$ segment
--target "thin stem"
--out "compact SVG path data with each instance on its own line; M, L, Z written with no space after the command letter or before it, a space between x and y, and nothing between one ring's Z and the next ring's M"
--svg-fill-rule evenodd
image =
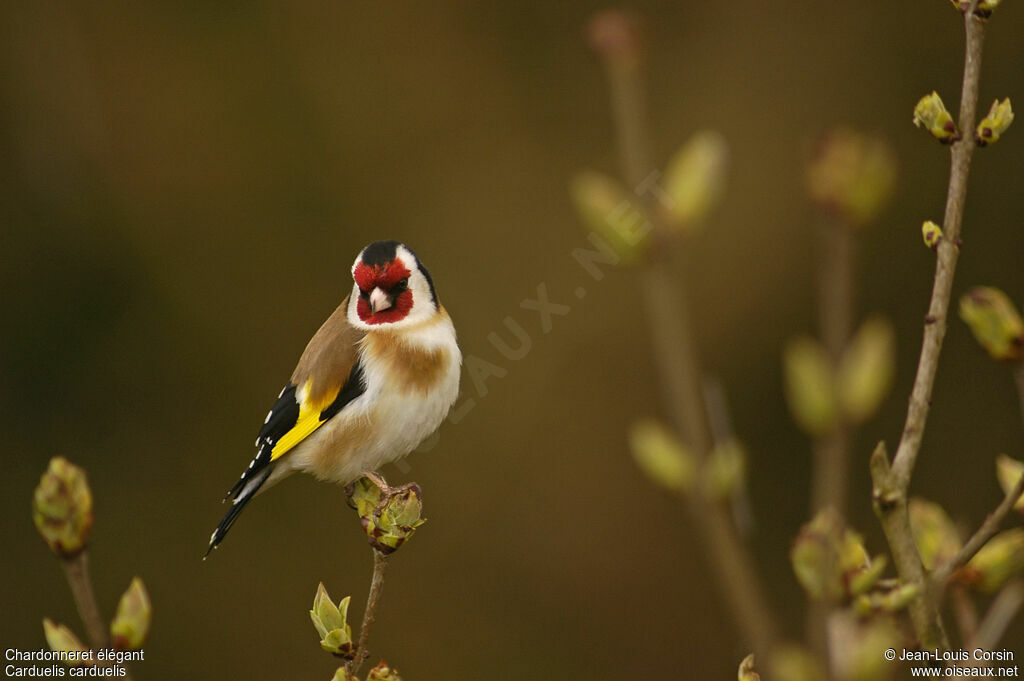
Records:
M953 608L959 628L962 640L965 646L976 647L976 640L979 621L976 605L971 597L962 585L956 585L951 590Z
M388 556L374 548L373 553L374 560L373 573L357 646L356 656L347 664L347 670L353 674L357 674L364 661L370 655L366 647L371 629L376 617L376 612L383 585L384 577L388 563Z
M87 552L82 550L77 556L60 561L64 569L78 612L87 632L92 648L96 650L107 647L108 641L108 633L97 604L89 574Z
M959 121L962 139L952 145L950 177L943 225L944 237L939 243L935 276L919 361L902 436L892 464L892 470L896 483L905 490L908 486L920 448L930 405L931 396L946 328L947 316L955 270L959 254L961 231L971 159L976 146L974 133L984 32L984 22L969 9L964 15L966 39L965 61Z
M819 333L833 371L837 370L850 338L853 323L855 252L855 236L851 225L843 221L834 220L822 226L820 237L819 302ZM842 517L846 514L849 469L850 429L846 423L840 421L831 431L815 440L813 447L814 460L812 469L811 506L812 516L830 506ZM826 600L815 600L810 603L806 619L806 636L811 647L823 659L828 659L829 651L827 632L828 616L837 604Z
M703 397L700 367L684 296L672 270L670 240L649 192L641 192L654 170L649 153L644 91L638 50L630 53L604 54L624 178L641 196L647 216L653 226L653 236L657 242L651 249L652 257L641 273L641 288L665 404L674 425L700 462L710 455L713 444ZM753 559L739 538L726 509L705 497L702 491L695 490L687 496L689 513L709 552L722 595L745 639L759 653L769 652L774 643L776 635L774 622L755 570Z
M724 388L717 378L705 377L702 383L702 392L712 438L715 448L735 438ZM730 515L739 536L745 540L751 533L754 523L754 518L746 482L742 479L731 496Z
M893 557L900 580L904 583L925 583L925 572L910 524L906 491L895 484L884 444L880 442L871 456L870 466L873 483L873 502ZM908 608L910 617L919 643L923 649L949 649L948 639L934 600L924 595L913 600Z
M962 139L952 144L950 174L943 228L945 236L939 245L933 287L917 371L908 406L907 416L899 444L891 465L883 448L877 449L871 461L875 506L892 553L901 580L905 583L924 582L924 568L912 534L907 506L907 492L919 452L930 406L933 387L946 328L947 316L958 255L970 164L975 147L974 132L985 24L973 14L978 0L974 0L964 14L966 45L959 122ZM937 605L930 593L924 593L909 606L910 616L920 644L926 649L935 647L948 648L948 641Z
M993 650L997 647L1005 632L1024 603L1024 582L1016 580L1006 585L995 598L993 602L978 628L974 644L984 650Z
M665 404L672 405L672 417L679 431L701 462L707 457L713 446L710 430L707 424L696 350L691 336L688 310L678 284L665 263L655 262L646 266L641 274L642 294L656 361L663 378L662 382Z
M854 235L850 225L834 221L822 229L822 253L820 275L819 324L822 343L834 369L838 366L851 334L854 302L854 272L855 250ZM814 447L814 465L812 475L812 514L832 506L841 516L845 516L847 500L847 486L849 463L849 427L841 422L834 430L816 441Z
M854 232L851 226L841 221L833 221L822 228L821 267L819 277L820 292L819 307L819 322L821 338L826 351L833 362L837 362L845 349L852 331L854 298L854 275L856 256Z
M1022 361L1017 363L1014 369L1014 376L1018 393L1022 420L1024 420L1024 361Z
M997 508L993 511L954 557L935 571L932 577L932 582L939 590L943 587L955 570L969 562L985 544L998 530L1003 520L1024 493L1024 475L1013 488L1008 492Z
M108 647L109 643L108 631L99 610L89 572L87 551L83 551L72 558L62 558L60 562L64 570L78 611L87 633L92 650L96 651ZM124 673L120 678L126 681L132 681L132 676L123 664Z

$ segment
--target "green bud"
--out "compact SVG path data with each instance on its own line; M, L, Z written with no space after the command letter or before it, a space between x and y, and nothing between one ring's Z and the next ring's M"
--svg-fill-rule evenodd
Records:
M44 633L49 649L55 652L82 653L90 651L69 628L62 624L58 625L48 618L43 618ZM92 663L87 660L67 659L66 664L71 667L91 666Z
M984 19L990 17L993 11L1001 2L1001 0L980 0L975 11L975 16ZM968 11L971 4L970 0L951 0L952 4L962 13Z
M804 648L794 644L783 644L772 651L769 664L769 668L771 672L770 678L776 681L820 681L826 677L819 661L808 651Z
M915 126L925 129L942 143L947 144L953 143L961 138L954 121L937 92L933 91L932 93L921 98L915 107L913 121Z
M359 681L358 677L353 674L349 672L343 667L339 667L336 671L331 681Z
M988 541L968 563L962 571L961 579L984 593L994 593L1009 579L1024 568L1024 528L1014 528L997 534Z
M920 584L904 584L892 590L885 595L882 605L882 609L887 612L894 613L902 610L909 606L912 601L917 597L920 592Z
M1014 119L1010 98L1006 98L1001 102L995 101L987 114L978 125L976 131L976 139L979 146L984 146L996 142L1008 128Z
M120 599L116 614L110 626L111 640L113 647L118 650L138 650L143 646L150 629L152 610L150 600L143 582L139 577L135 577Z
M877 317L868 320L860 328L843 353L837 373L837 391L840 404L845 415L853 423L863 423L875 413L889 390L895 370L895 334L891 324L883 318Z
M728 151L724 137L716 131L702 131L695 134L669 161L664 179L664 193L662 206L666 224L669 228L691 234L695 232L712 209L720 203L724 190Z
M737 677L738 681L760 681L761 679L760 675L754 670L754 654L749 654L740 664Z
M353 659L356 653L355 645L352 639L351 629L347 622L347 611L351 597L345 597L335 606L321 581L318 588L310 615L313 623L321 639L321 646L324 650L344 659Z
M852 606L852 611L859 616L866 617L880 610L880 603L879 605L880 594L874 593L863 594L854 599Z
M576 175L570 186L570 193L584 226L605 239L624 264L635 264L641 259L651 239L652 226L645 213L620 184L606 175L593 171L586 171Z
M1001 4L1001 0L980 0L977 7L975 14L983 18L988 18L995 9Z
M878 215L893 193L896 179L896 163L894 154L887 144L873 137L845 129L836 129L827 135L808 167L807 180L810 197L816 203L839 214L854 225L862 225L872 220Z
M929 220L922 223L922 235L925 245L933 250L937 249L939 243L943 237L943 232L940 226Z
M381 489L374 481L367 477L361 477L346 488L348 504L356 510L363 522L364 529L381 500Z
M640 469L655 483L667 489L675 491L683 491L691 488L695 475L695 465L693 455L666 426L653 419L645 419L634 424L630 432L630 447L635 460Z
M828 356L817 341L809 337L800 337L789 342L785 348L784 363L787 402L797 424L810 435L822 435L833 429L838 424L838 408L832 371Z
M1024 473L1024 463L1015 460L1005 455L999 455L996 460L996 474L1000 485L1004 491L1004 494L1010 494L1016 487ZM1024 514L1024 495L1014 504L1014 509Z
M746 477L746 452L740 442L734 438L730 438L715 445L704 465L704 481L709 497L717 499L729 499L740 489L744 486Z
M854 610L858 615L865 616L880 612L895 613L902 611L915 599L921 590L918 584L905 584L885 592L874 592L860 595L855 600L853 606Z
M858 571L854 571L850 576L848 590L851 595L859 595L867 592L876 585L884 572L888 561L884 555L880 555L872 559L865 568Z
M852 590L854 584L859 592L869 589L880 576L882 568L872 563L858 533L845 527L841 519L832 507L828 507L803 526L790 552L791 563L798 580L812 598L834 600L857 594Z
M887 648L900 648L901 632L890 617L877 617L866 620L858 618L851 613L836 613L830 620L829 632L831 660L835 676L846 681L879 681L890 678L892 664L883 656Z
M371 546L382 553L389 554L396 550L412 537L416 529L427 521L422 516L421 492L418 486L412 485L385 496L381 504L368 515L361 515L361 520L370 542Z
M382 659L379 664L374 667L368 674L367 681L402 681L396 670L392 668Z
M918 498L913 498L909 501L908 508L912 532L925 569L933 570L952 559L960 549L962 542L955 525L940 505Z
M1010 299L1000 290L992 287L975 287L961 297L959 308L960 317L970 328L977 341L989 354L992 358L1000 361L1024 359L1024 323Z
M34 494L33 503L33 520L38 531L54 553L63 558L71 558L85 549L90 536L93 522L92 497L84 470L72 464L62 457L55 457L50 460L47 471L43 474Z

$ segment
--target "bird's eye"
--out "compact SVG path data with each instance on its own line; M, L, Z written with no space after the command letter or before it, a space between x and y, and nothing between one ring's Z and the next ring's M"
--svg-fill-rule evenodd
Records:
M394 287L394 290L398 292L404 291L408 286L408 278L406 277L397 282Z
M360 293L359 294L362 299L367 300L369 299L370 293L370 292L366 290L360 289Z

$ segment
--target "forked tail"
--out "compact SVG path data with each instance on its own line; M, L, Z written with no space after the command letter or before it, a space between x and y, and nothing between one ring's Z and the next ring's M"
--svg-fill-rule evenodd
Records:
M234 496L230 507L210 537L210 542L204 558L208 557L211 551L220 544L243 509L269 477L274 467L270 464L247 479L244 475L242 481L233 488L228 497Z

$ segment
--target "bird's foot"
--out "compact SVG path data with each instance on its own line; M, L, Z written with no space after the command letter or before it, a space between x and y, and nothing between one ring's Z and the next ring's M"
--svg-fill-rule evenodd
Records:
M411 492L415 492L418 495L422 494L419 487L414 481L400 486L393 486L389 485L381 474L371 471L363 472L363 477L368 478L376 484L380 490L380 498L378 503L374 510L374 517L379 518L384 508L392 498Z

